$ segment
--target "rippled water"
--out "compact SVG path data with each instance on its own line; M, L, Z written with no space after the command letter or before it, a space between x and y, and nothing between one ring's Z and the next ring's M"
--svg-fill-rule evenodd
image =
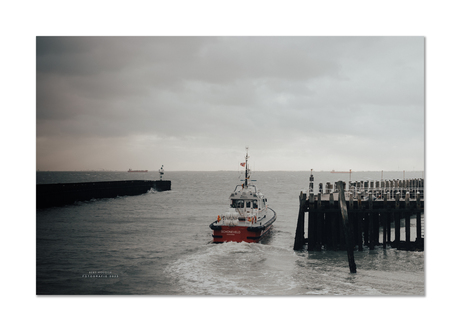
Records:
M226 210L229 195L239 181L237 172L169 172L166 177L172 181L172 191L151 192L138 196L96 200L67 206L37 210L37 294L145 294L168 295L369 295L425 295L424 252L408 252L378 247L372 251L355 252L357 274L350 274L346 252L323 251L319 252L293 251L294 237L298 211L298 196L308 185L309 172L260 172L253 174L259 188L266 196L271 207L277 212L278 218L270 235L260 244L238 243L211 244L211 231L208 226L219 214ZM114 172L38 172L37 183L140 179L156 179L157 174ZM333 174L315 173L315 183L350 179L348 174ZM380 179L381 172L354 173L352 180ZM384 173L386 179L401 178L399 173ZM421 173L406 173L406 178L422 177ZM415 226L410 233L415 238ZM400 235L404 239L404 228Z

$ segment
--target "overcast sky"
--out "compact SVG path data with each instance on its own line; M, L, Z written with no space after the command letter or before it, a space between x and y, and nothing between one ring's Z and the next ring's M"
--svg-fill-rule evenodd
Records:
M37 37L37 122L36 138L37 168L41 170L125 170L129 168L156 170L164 165L166 170L237 170L248 146L252 164L256 170L397 170L424 170L425 38L421 37Z

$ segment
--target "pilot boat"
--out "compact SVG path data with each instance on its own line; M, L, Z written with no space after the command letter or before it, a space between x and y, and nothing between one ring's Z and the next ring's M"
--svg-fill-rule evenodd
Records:
M246 162L239 164L245 167L245 176L244 183L237 185L229 197L230 203L230 207L227 212L217 216L217 220L211 223L209 227L213 230L213 243L234 242L251 242L258 243L271 229L273 224L276 220L276 214L274 210L268 207L267 200L264 196L250 180L250 170L248 164L248 152L246 149Z

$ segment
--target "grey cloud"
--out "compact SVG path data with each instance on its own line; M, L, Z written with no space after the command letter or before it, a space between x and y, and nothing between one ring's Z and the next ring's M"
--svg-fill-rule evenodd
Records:
M413 138L421 140L414 158L420 161L419 150L423 150L424 106L424 39L418 37L167 37L37 37L37 141L37 161L52 140L71 141L74 149L79 138L93 139L94 144L114 138L125 148L134 141L138 144L152 144L150 148L173 151L186 145L191 150L231 150L249 144L263 150L280 150L293 147L319 152L326 159L325 153L337 153L336 146L341 146L340 139L353 142L347 145L370 147L362 141L371 141L383 151L396 140L407 141ZM113 164L125 165L113 151ZM60 148L56 148L54 157L58 157ZM301 158L291 164L302 164Z

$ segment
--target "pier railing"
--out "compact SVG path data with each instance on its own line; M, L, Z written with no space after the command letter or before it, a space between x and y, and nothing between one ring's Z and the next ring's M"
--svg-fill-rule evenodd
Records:
M344 190L347 195L352 193L356 199L359 194L363 198L373 197L374 199L378 198L382 199L384 194L389 194L389 199L394 199L398 192L400 196L405 197L408 191L410 194L410 198L415 198L417 193L420 193L423 200L424 196L424 179L418 178L419 179L395 180L367 181L349 181L347 185L344 181ZM317 193L325 193L327 194L332 192L337 193L338 191L338 182L332 183L327 181L326 184L319 183ZM308 192L311 193L315 191L313 182L311 180Z

